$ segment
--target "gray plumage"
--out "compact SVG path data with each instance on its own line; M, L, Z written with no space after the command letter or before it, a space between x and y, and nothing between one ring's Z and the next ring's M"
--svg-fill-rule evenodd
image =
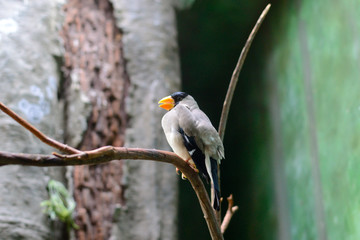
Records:
M177 98L177 95L186 93L179 92L171 95L175 101L175 106L162 117L162 126L166 137L169 144L175 153L185 160L191 159L194 161L198 169L204 174L206 178L210 178L212 184L214 184L216 190L218 190L214 205L214 208L218 210L220 202L219 201L220 196L217 177L217 166L216 162L220 163L221 159L225 157L223 144L217 132L204 112L200 110L200 109L193 97L187 94ZM194 151L198 151L197 156L193 155ZM193 159L195 156L198 159Z
M194 136L196 143L203 153L207 153L211 157L215 159L220 163L221 159L225 158L223 144L216 130L211 123L211 122L204 112L198 107L198 105L192 96L189 95L182 100L171 110L164 115L162 119L162 125L167 139L174 152L186 160L190 157L185 147L182 142L181 134L178 131L180 126L188 136Z

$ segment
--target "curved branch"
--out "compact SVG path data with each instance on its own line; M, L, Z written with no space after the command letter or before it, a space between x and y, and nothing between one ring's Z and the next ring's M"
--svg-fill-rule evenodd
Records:
M268 4L263 11L259 17L248 38L240 54L238 61L234 70L229 84L227 93L224 102L218 129L219 135L222 141L224 138L225 132L228 116L235 89L239 78L239 75L252 43L254 38L266 16L272 4ZM220 211L216 212L216 217L218 222L221 223L221 207ZM220 186L220 182L221 184L220 177L220 168L218 165L218 182ZM212 193L215 190L211 189ZM212 201L213 203L213 198Z
M235 68L232 75L226 96L224 102L218 131L221 139L223 140L224 138L225 130L230 107L236 86L238 81L239 75L245 60L248 52L251 46L253 40L268 12L272 4L268 4L259 17L246 42L242 50Z
M82 152L65 144L59 142L46 136L40 131L33 126L28 122L14 112L3 104L4 103L0 102L0 110L1 110L12 118L21 125L28 130L43 142L46 144L59 150L70 154L80 153Z
M207 193L203 183L200 179L199 176L188 164L175 154L171 152L153 149L130 148L106 146L94 150L82 152L78 154L68 155L63 155L56 153L52 155L28 154L14 153L0 152L0 165L8 165L12 164L34 166L42 167L51 166L87 165L105 163L114 160L124 159L139 160L150 160L160 162L170 163L176 166L180 171L184 173L190 182L197 196L210 232L212 239L220 240L223 239L219 225L218 225Z
M106 146L90 151L81 151L61 143L48 137L14 112L0 102L0 109L28 130L45 143L59 150L74 155L63 155L56 153L52 155L31 154L0 152L0 166L7 165L22 165L43 167L54 166L87 165L105 163L114 160L126 159L137 160L149 160L174 164L180 171L184 173L190 182L197 196L205 218L212 239L223 240L219 225L215 219L215 215L205 188L197 173L184 161L175 154L171 152L153 149L130 148Z

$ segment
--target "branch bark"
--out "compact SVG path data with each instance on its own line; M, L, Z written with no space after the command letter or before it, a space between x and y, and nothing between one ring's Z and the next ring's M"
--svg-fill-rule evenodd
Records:
M197 196L212 239L216 240L223 239L218 222L216 220L214 212L204 185L199 176L189 165L174 153L166 151L153 149L131 148L106 146L93 150L84 152L68 146L48 137L10 109L0 102L0 109L45 143L61 151L74 154L70 155L64 155L57 153L53 153L53 155L30 154L18 153L0 152L0 166L7 165L20 165L44 167L55 166L88 165L105 163L114 160L126 159L137 160L150 160L160 162L170 163L174 165L182 172L186 175L192 186Z
M232 217L233 217L234 213L239 209L238 206L234 206L233 196L232 194L227 198L228 204L228 208L223 220L222 224L221 225L221 231L223 235L226 229L227 229Z
M4 103L0 102L0 110L1 110L12 118L29 131L46 144L59 150L70 154L81 153L81 151L59 142L55 140L48 137L41 132L28 122L14 112L3 104Z
M226 96L223 105L219 127L218 131L221 139L223 140L224 138L228 115L229 113L230 107L234 93L239 77L239 75L245 60L254 38L266 16L272 4L268 4L259 17L246 42L242 50L235 68L232 75Z
M216 221L214 212L204 185L199 176L188 164L175 154L171 152L153 149L130 148L106 146L91 151L87 151L71 155L63 155L56 153L52 155L29 154L15 153L0 152L0 165L8 165L12 164L43 167L50 166L60 166L81 165L98 164L120 159L143 160L150 160L160 162L170 163L176 166L182 172L186 175L192 186L197 196L205 218L212 239L223 239L219 226Z
M269 10L270 10L271 4L268 4L263 11L259 17L248 38L242 50L235 68L232 75L224 102L218 129L219 135L222 141L224 139L225 131L229 112L234 93L239 77L239 75L245 60L254 38L266 16ZM218 222L221 223L221 207L220 210L215 213ZM219 186L221 185L220 174L220 168L218 164L218 178ZM212 187L211 191L213 192L214 190ZM211 201L213 202L213 198Z

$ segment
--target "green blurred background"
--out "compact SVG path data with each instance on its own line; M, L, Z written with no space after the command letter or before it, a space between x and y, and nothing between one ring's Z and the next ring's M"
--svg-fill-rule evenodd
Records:
M238 210L225 234L225 239L285 239L360 239L360 166L358 157L360 152L360 23L360 0L339 1L331 0L299 0L294 1L274 1L269 13L255 38L241 73L230 112L225 138L226 158L221 165L222 181L222 197L233 193ZM178 11L178 24L183 90L194 96L203 110L208 114L214 125L218 126L221 111L230 78L241 50L258 17L268 2L261 0L246 1L238 0L196 0L190 8ZM180 181L179 239L209 239L208 231L195 195L187 181ZM223 204L223 213L227 207Z

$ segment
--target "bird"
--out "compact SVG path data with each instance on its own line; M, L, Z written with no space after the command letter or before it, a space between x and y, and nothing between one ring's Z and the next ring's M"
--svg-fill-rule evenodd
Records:
M161 99L158 103L160 107L168 111L161 120L161 124L168 142L173 151L180 157L189 163L190 166L195 164L195 168L206 181L214 186L214 197L213 208L218 211L220 208L220 190L218 180L218 165L225 156L223 143L218 133L205 113L201 110L193 97L187 93L183 92L176 92Z

